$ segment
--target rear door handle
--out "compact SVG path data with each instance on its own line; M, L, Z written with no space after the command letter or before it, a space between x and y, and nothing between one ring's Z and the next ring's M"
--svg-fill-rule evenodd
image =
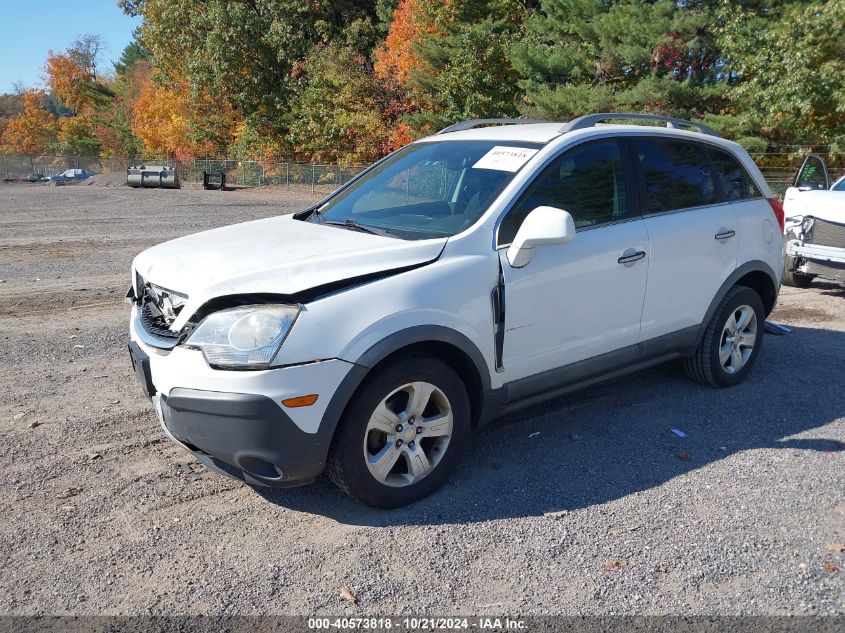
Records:
M723 240L728 239L735 236L735 230L725 230L723 229L714 236L716 240Z
M625 254L617 259L619 264L627 264L635 262L646 257L646 253L643 251L637 251L629 254ZM630 253L627 250L626 253Z

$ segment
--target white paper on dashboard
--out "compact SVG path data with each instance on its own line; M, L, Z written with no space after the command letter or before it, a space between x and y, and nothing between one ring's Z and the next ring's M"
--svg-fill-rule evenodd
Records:
M524 165L539 150L531 148L526 148L503 146L495 146L472 166L476 169L491 169L503 171L514 172Z

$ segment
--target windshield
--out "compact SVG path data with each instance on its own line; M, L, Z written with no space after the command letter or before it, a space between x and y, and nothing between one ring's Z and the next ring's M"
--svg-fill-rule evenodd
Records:
M363 230L405 239L421 239L451 236L471 226L482 214L518 171L542 147L538 144L472 140L415 143L404 148L370 170L311 214L306 220L318 223L336 224L352 230Z
M837 191L841 191L845 192L845 176L844 176L838 180L831 188L832 190Z

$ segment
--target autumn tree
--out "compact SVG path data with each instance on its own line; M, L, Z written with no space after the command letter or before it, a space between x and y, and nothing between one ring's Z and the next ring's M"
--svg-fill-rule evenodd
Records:
M22 110L22 100L21 96L23 91L22 89L11 94L6 94L0 95L0 139L2 139L4 131L8 125L9 121L20 114Z
M388 96L375 78L372 66L368 58L342 43L336 42L324 47L318 47L308 59L305 69L305 85L297 99L291 131L291 139L298 150L318 160L341 160L349 162L370 162L379 158L385 153L384 143L389 135L388 126L384 113Z
M439 34L440 30L436 23L438 11L444 7L444 0L399 0L395 4L384 41L374 52L374 73L387 93L392 95L386 106L384 114L392 122L390 134L385 146L388 151L402 146L422 135L419 129L415 129L406 119L409 114L420 111L421 105L410 84L411 72L420 65L418 46L426 37ZM385 4L380 9L382 16L390 6Z
M441 33L436 23L438 10L443 7L443 0L399 0L393 12L388 32L383 44L375 52L375 72L381 79L393 81L403 86L407 86L412 70L418 67L420 63L417 46L425 37Z
M346 30L359 19L375 21L374 3L343 0L328 2L317 0L211 0L198 4L193 0L148 0L125 3L130 10L139 11L143 17L142 40L151 53L154 65L169 79L184 78L194 92L206 94L239 110L250 126L283 136L291 123L291 107L301 85L301 72L307 56L316 44L324 44L344 35Z
M131 131L143 144L145 152L150 155L174 155L182 161L200 155L216 155L225 153L227 147L232 143L239 120L230 108L223 106L208 96L194 93L186 80L172 81L157 80L153 77L141 85L139 93L132 105Z
M126 46L117 62L114 63L115 74L111 86L114 96L108 114L96 128L95 132L102 142L105 151L132 157L138 156L143 153L144 147L143 143L132 131L132 124L134 104L139 97L143 86L150 81L152 69L149 59L149 53L138 40L138 31L136 28L133 41Z
M2 144L8 151L31 155L37 155L43 153L56 140L58 129L57 118L44 107L45 99L45 93L40 90L29 89L21 93L21 111L19 115L9 120L2 137Z
M78 37L72 46L66 51L59 53L48 51L45 67L47 82L52 92L60 99L64 106L74 111L80 111L89 107L102 96L104 85L98 81L97 72L98 59L103 47L102 37L90 34L86 34Z
M57 151L63 153L82 154L98 154L102 145L94 131L101 112L108 120L109 108L114 96L109 87L97 80L95 75L97 50L95 44L91 43L93 36L88 36L86 45L78 43L63 53L48 52L45 68L47 83L53 96L57 97L61 103L68 111L67 116L60 117ZM90 46L95 46L94 50L89 50Z
M525 7L515 0L451 0L436 8L438 28L432 30L415 42L412 49L417 61L410 73L409 83L420 103L419 111L406 118L419 130L437 129L460 120L516 116L519 91L517 74L510 62L512 45L520 35L526 14Z

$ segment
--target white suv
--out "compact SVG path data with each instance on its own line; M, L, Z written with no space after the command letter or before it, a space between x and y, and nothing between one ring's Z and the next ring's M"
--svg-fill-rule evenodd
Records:
M761 350L764 320L775 305L783 269L783 213L747 152L700 124L648 115L595 114L565 124L514 120L467 121L411 144L380 161L315 206L302 212L206 231L151 248L134 259L130 351L137 376L151 399L166 433L208 467L251 484L279 487L309 483L325 469L341 488L366 504L394 508L437 490L462 455L470 431L505 412L663 361L683 358L690 377L714 387L732 386L745 378ZM666 126L602 123L638 119L664 122Z

